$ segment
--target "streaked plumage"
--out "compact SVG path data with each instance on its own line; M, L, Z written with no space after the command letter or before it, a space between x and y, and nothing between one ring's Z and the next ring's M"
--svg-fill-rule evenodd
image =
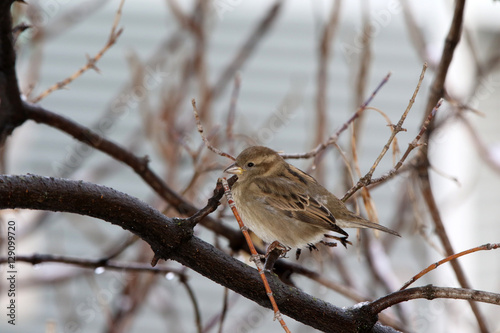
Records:
M349 211L341 200L336 197L319 184L314 178L285 161L280 155L271 149L260 146L255 146L246 149L238 156L235 163L225 169L225 172L237 174L239 178L232 188L233 195L239 212L245 224L262 239L266 242L270 243L277 240L283 245L294 248L298 248L319 242L325 233L332 231L348 236L342 228L372 228L400 236L397 232L367 220Z

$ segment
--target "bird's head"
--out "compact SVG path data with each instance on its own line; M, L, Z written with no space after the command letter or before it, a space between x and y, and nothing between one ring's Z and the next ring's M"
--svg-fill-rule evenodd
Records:
M252 146L242 151L237 157L235 162L224 170L224 172L238 175L238 179L242 180L247 178L251 178L259 176L263 176L272 174L278 170L285 162L281 156L276 152L269 148L261 146Z

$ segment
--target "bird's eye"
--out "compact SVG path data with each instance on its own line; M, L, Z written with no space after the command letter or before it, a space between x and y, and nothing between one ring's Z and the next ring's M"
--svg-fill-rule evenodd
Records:
M247 165L247 167L253 167L254 165L254 163L253 162L249 162Z

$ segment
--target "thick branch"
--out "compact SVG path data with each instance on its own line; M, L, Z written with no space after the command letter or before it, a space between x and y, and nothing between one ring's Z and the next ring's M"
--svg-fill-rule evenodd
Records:
M85 182L28 175L22 176L0 175L0 209L11 208L19 208L69 212L90 216L110 222L136 234L149 244L158 256L175 260L214 281L248 298L265 307L271 307L257 271L249 266L229 256L222 251L194 236L191 227L182 220L170 219L140 200L110 188ZM388 332L390 328L375 324L377 317L357 310L343 310L282 283L275 275L268 274L269 281L279 307L282 313L317 329L327 332L355 332L373 329L374 332Z
M454 16L447 36L445 40L444 46L440 62L434 79L432 84L423 119L424 122L440 98L444 98L444 88L445 82L451 61L452 61L455 49L460 40L462 28L465 0L457 0L455 4Z
M465 4L465 0L456 0L455 5L453 19L445 41L441 59L434 79L432 85L425 111L424 120L425 121L440 98L444 97L445 83L446 78L456 47L460 40L462 28ZM425 201L428 207L436 227L436 232L448 256L455 253L450 240L447 234L431 189L428 169L430 165L428 158L428 145L420 147L420 151L424 161L418 170L421 190ZM470 284L459 262L453 260L451 264L459 282L463 288L470 289ZM470 302L471 308L477 320L481 332L488 332L483 315L475 302ZM434 122L431 122L428 131L428 138L433 130Z
M61 211L85 215L105 220L132 232L148 242L155 252L161 247L164 258L168 258L167 250L176 248L183 239L190 238L193 230L188 226L175 228L175 233L172 227L175 222L147 204L133 197L110 188L82 181L76 181L30 175L16 176L0 175L0 209L11 208L21 208L54 211Z
M25 120L21 107L21 100L15 68L16 54L15 56L14 45L12 30L12 23L10 11L10 7L13 1L2 1L0 4L0 147L3 147L6 139L16 127L22 124Z

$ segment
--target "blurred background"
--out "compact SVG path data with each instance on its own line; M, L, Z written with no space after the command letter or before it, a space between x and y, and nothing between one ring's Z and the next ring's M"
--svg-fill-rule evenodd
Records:
M39 101L42 106L76 121L141 156L148 155L153 169L175 190L198 207L203 207L229 160L204 149L193 116L191 99L195 97L207 135L215 146L234 155L250 144L261 144L286 153L307 152L336 132L371 94L388 73L392 75L370 104L396 124L416 88L424 61L430 65L397 143L403 153L420 130L429 91L453 14L454 1L256 1L234 0L195 1L125 0L118 26L124 31L91 70ZM490 0L468 1L463 34L445 83L450 98L438 111L438 128L429 141L433 191L456 253L488 242L499 242L500 154L500 80L498 61L500 57L500 4ZM178 276L81 268L63 264L45 263L34 266L18 263L18 323L15 328L0 320L0 331L77 332L138 332L143 331L196 332L193 305ZM349 248L321 249L317 252L304 251L299 263L372 299L394 291L419 271L445 256L411 173L407 172L371 190L380 223L400 231L401 240L365 233ZM13 6L14 24L25 22L34 26L19 35L17 42L17 70L22 92L31 101L50 86L70 76L106 45L120 1L28 1ZM5 173L27 173L84 180L109 186L146 201L169 216L177 216L131 169L47 126L27 122L10 136L5 156ZM97 259L116 252L121 262L150 262L153 253L143 241L129 242L132 234L99 220L69 214L20 211L3 212L3 217L18 221L18 255L48 254ZM267 332L280 330L270 312L186 269L190 286L198 299L204 332L217 332L225 296L228 309L223 332ZM477 331L477 323L467 302L452 300L415 301L385 311L408 332ZM386 119L374 109L368 109L356 124L357 153L361 175L365 175L392 133ZM301 159L288 161L311 173L339 198L353 185L339 150L331 148L313 171L313 160ZM474 289L500 292L498 252L479 252L459 259ZM336 306L351 306L358 301L301 276L293 276L296 286ZM459 287L450 265L444 265L415 284ZM479 304L491 332L500 332L498 306ZM196 235L227 250L227 241L200 226ZM391 169L400 156L390 151L375 171L376 178ZM338 144L351 161L351 129L342 134ZM287 318L292 332L314 332L310 328ZM229 225L238 228L233 218L221 208L218 214ZM167 262L166 266L183 269L176 262ZM0 292L1 308L8 299Z

